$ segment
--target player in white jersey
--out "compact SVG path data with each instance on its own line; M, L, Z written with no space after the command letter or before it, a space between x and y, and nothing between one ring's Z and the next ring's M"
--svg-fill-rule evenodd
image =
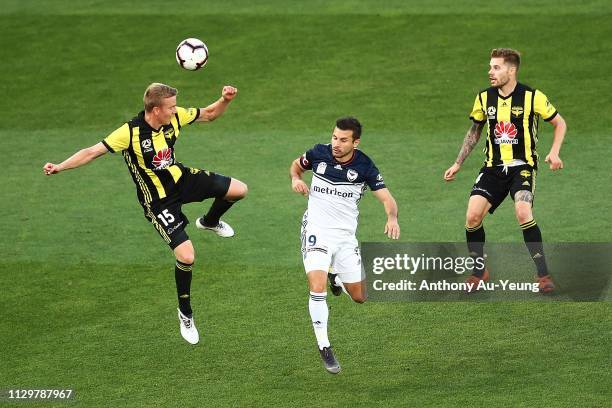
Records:
M310 291L309 310L320 354L327 371L334 374L340 372L340 366L333 353L327 334L328 309L326 301L327 292L326 288L328 277L333 295L339 296L344 290L356 303L365 303L367 296L358 243L355 235L358 222L358 204L367 187L383 203L387 216L384 232L390 239L398 239L400 234L397 216L398 211L396 202L385 185L382 177L371 159L357 148L360 141L361 125L356 118L346 117L337 120L332 136L331 144L317 144L292 163L290 170L293 191L309 197L307 210L304 215L302 225L302 254ZM310 190L302 178L305 170L313 170L313 175Z

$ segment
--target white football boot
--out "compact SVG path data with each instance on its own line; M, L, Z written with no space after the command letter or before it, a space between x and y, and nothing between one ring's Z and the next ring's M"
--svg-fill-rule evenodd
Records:
M199 342L199 334L197 328L195 327L195 323L193 317L190 318L186 316L178 309L178 317L180 324L180 331L183 338L189 343L194 345Z
M205 226L202 222L202 217L196 219L196 227L200 229L208 230L213 231L219 236L225 238L234 236L234 231L230 225L223 221L219 221L219 224L215 227L209 227Z

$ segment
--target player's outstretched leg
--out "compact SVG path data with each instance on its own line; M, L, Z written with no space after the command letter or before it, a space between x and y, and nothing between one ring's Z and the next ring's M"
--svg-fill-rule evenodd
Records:
M232 178L228 190L224 196L215 198L214 202L206 215L197 219L196 224L197 228L214 231L218 235L222 237L232 237L234 234L234 230L225 222L220 220L221 216L230 209L233 204L245 197L248 191L247 185L240 181Z
M178 308L178 316L181 334L184 339L191 344L197 344L199 341L199 334L194 321L190 301L190 292L192 277L192 268L195 256L192 242L188 240L175 247L174 252L176 257L175 272L175 277L179 307Z
M474 261L474 265L481 265L476 262L476 258L484 259L485 231L482 222L487 212L492 206L485 197L478 195L472 195L469 200L466 216L466 240L470 256ZM466 283L469 285L468 293L476 291L480 281L489 281L489 273L486 267L475 267L471 276L466 279Z
M323 271L311 271L307 273L310 291L309 303L308 306L314 331L317 341L319 352L325 368L329 373L336 374L340 372L341 368L333 353L332 347L328 338L327 325L329 314L329 310L326 301L327 296L326 285L326 278L327 272Z
M359 282L349 283L343 283L344 287L351 298L354 302L359 303L364 303L367 299L367 293L366 282L367 281L363 280Z
M541 293L546 293L551 292L556 288L548 271L545 257L543 249L542 235L539 227L533 217L531 201L532 202L533 196L530 191L520 190L515 195L515 210L517 219L523 232L524 240L528 250L535 264L537 271L537 275L536 279Z

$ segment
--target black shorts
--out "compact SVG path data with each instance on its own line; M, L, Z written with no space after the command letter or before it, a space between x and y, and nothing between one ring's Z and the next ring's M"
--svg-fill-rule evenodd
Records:
M169 196L151 203L141 203L143 207L145 216L154 226L159 234L172 249L189 239L185 229L189 222L186 216L181 211L182 204L202 201L209 198L224 197L229 189L231 178L223 175L203 170L185 167L181 178L175 189Z
M488 212L492 214L495 210L504 200L509 192L512 200L517 192L523 190L529 191L535 195L535 188L536 170L531 166L526 164L512 167L495 166L482 168L473 186L470 196L479 195L485 197L492 205Z

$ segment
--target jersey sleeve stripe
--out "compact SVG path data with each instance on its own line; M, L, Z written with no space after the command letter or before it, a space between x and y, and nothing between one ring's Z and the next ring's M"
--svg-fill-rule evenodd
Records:
M558 111L555 111L552 115L545 119L543 119L547 122L550 121L555 118L558 114Z
M102 142L106 148L107 148L109 152L114 153L115 153L115 150L111 148L109 144L104 140L102 140Z
M194 108L196 109L196 113L195 117L188 123L190 124L194 122L199 118L200 114L200 109L198 108Z
M298 157L298 163L300 168L304 171L306 171L312 169L312 167L308 161L305 157L305 155L301 155L303 156Z

